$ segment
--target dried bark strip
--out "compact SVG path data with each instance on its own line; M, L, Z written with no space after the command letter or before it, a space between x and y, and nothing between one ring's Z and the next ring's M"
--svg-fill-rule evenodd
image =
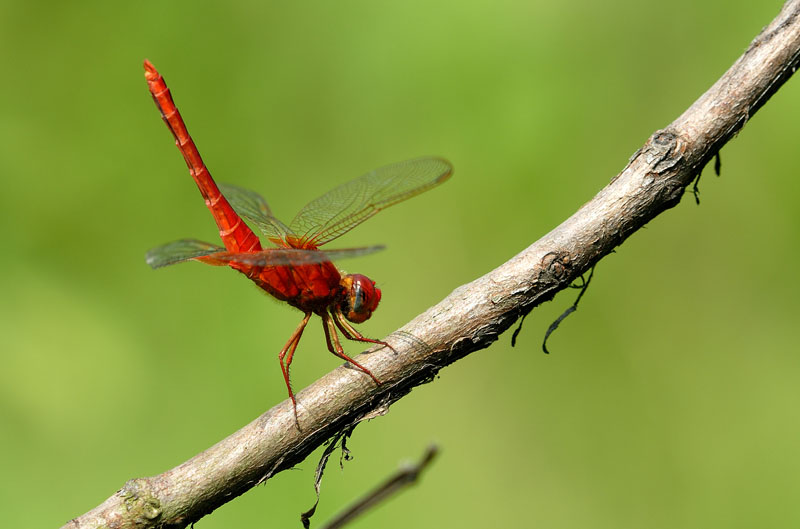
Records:
M290 402L283 402L227 438L175 468L155 477L134 479L95 509L67 523L64 528L183 528L257 484L300 461L339 430L364 419L384 414L389 405L418 385L430 380L441 368L494 342L518 317L553 296L658 214L678 204L687 186L704 166L794 72L800 60L800 0L789 0L773 23L764 29L729 70L681 116L663 130L655 132L616 177L588 203L550 233L501 266L469 284L457 288L450 295L386 339L399 351L377 350L358 358L385 383L378 387L357 371L341 366L297 395L301 431L296 428Z

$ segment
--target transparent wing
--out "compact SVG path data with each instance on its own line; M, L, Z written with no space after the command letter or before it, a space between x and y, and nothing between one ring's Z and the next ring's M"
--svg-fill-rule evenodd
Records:
M168 243L164 245L154 248L147 252L146 257L146 262L154 269L201 257L224 250L222 247L197 240L189 239L185 239Z
M444 158L426 157L405 161L382 167L344 184L307 204L297 215L290 225L290 230L299 237L300 244L320 246L342 235L383 209L421 193L444 182L452 174L452 166Z
M236 212L242 217L254 225L266 236L270 239L277 239L284 240L292 233L287 226L273 216L272 212L264 198L256 192L228 184L219 184L220 190Z
M250 252L246 253L221 251L204 255L198 260L215 265L226 265L234 263L256 266L292 266L305 265L366 255L382 250L384 246L379 245L366 247L332 250L313 250L289 248L272 248L257 252Z

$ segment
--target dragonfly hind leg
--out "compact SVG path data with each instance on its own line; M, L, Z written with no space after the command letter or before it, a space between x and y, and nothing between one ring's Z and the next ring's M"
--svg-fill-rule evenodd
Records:
M280 352L278 356L290 399L291 399L295 416L297 420L297 413L296 400L290 382L289 369L296 349L298 345L303 332L312 314L311 312L307 312L299 325L292 334L286 344Z
M323 311L320 315L323 321L323 326L327 344L329 351L338 357L348 362L370 377L377 385L381 385L381 381L373 375L371 371L347 355L344 351L338 336L336 329L338 322L335 317ZM353 339L348 334L343 328L342 333L349 339ZM358 341L366 341L376 343L384 343L367 339Z

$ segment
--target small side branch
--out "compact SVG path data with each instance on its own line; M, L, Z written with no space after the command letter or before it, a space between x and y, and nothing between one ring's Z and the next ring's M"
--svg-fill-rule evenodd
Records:
M423 470L429 466L438 452L438 447L430 445L421 459L417 464L404 466L391 476L383 483L358 500L325 524L321 529L339 529L368 510L375 507L382 502L413 484L417 482Z

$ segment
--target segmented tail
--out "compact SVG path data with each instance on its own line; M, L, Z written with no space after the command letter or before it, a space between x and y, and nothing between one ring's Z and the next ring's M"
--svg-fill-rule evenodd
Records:
M221 239L229 252L245 252L258 251L262 249L258 238L233 209L212 178L197 149L174 102L164 79L149 61L144 60L145 76L150 91L164 121L172 133L180 150L201 193L218 226Z

